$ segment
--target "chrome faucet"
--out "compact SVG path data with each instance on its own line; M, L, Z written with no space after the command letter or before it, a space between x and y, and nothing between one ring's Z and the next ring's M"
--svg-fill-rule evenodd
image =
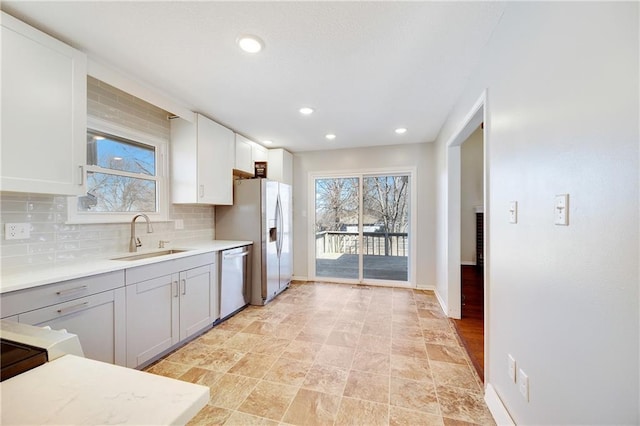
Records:
M135 222L138 217L142 217L146 220L147 226L147 233L153 233L153 228L150 221L149 217L145 214L138 214L134 216L131 222L131 235L130 239L129 252L137 252L137 248L142 246L140 239L135 236Z

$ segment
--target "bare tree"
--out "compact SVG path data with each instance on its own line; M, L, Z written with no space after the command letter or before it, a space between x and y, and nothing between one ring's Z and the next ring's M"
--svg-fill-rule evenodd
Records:
M341 230L344 220L349 217L357 216L358 210L358 178L328 178L316 180L316 231L328 230L329 231L337 231Z
M378 218L382 225L385 232L406 232L408 225L408 195L409 181L408 176L386 176L366 177L363 182L364 190L364 210L365 214Z

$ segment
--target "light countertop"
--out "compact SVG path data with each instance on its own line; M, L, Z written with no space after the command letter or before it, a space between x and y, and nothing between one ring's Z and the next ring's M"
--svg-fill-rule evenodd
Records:
M147 425L172 425L185 424L205 406L209 399L209 387L202 386L71 355L67 355L0 383L1 403L0 425L41 425L45 424L72 425L124 424Z
M145 265L200 254L224 250L253 243L248 241L208 240L209 241L198 241L167 246L167 249L174 249L187 250L180 253L137 260L113 260L113 258L131 255L165 250L166 249L142 250L136 253L121 252L112 254L104 259L84 259L77 262L68 262L35 268L27 268L23 271L2 274L0 281L0 294L58 282Z

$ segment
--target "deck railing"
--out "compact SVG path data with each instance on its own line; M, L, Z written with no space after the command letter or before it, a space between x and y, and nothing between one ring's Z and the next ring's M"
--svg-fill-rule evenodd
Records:
M363 232L363 255L370 255L399 256L408 256L408 233ZM358 232L329 231L322 231L316 233L316 253L321 254L330 253L355 254L359 254L358 239Z

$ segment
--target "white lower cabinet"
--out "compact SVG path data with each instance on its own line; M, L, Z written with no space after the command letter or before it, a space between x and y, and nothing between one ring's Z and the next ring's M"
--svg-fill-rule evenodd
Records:
M179 284L180 293L179 298L180 307L179 312L180 336L180 340L187 339L196 334L204 328L211 326L216 319L214 313L217 304L213 304L217 298L215 293L215 286L211 284L215 283L215 272L214 265L207 265L202 267L196 268L179 273L180 286Z
M217 317L217 280L215 255L211 253L126 270L127 356L127 366L136 368L148 364L177 344L212 326Z
M78 335L85 357L119 365L126 365L125 284L123 271L115 271L12 292L4 293L0 296L0 308L3 318L37 326L49 326L53 329L65 329L69 332Z
M125 344L124 340L125 330L124 288L104 292L18 315L18 322L39 326L50 326L53 330L65 329L70 332L78 335L85 357L117 365L125 365Z
M177 291L177 284L172 275L167 275L127 286L126 290L127 322L127 367L136 367L142 364L168 349L178 342L178 323L177 312L180 306L173 300Z

